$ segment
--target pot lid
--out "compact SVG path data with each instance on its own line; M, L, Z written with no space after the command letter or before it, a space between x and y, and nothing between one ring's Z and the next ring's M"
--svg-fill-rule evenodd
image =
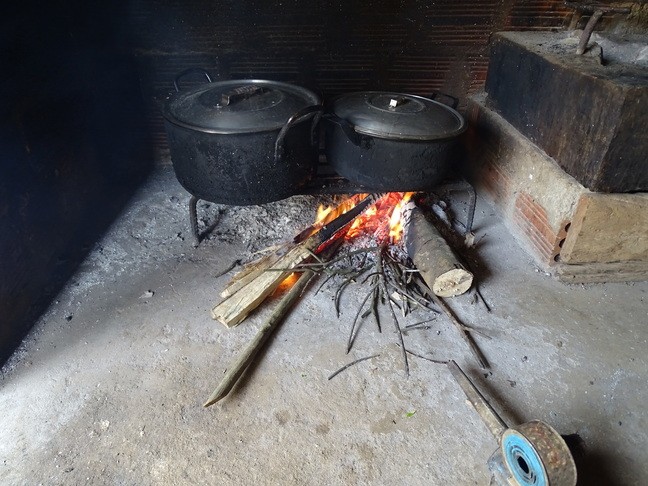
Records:
M413 140L428 141L452 138L462 133L466 128L464 119L458 112L446 105L424 97L400 93L368 91L352 93L338 97L333 103L332 110L337 116L346 120L352 124L356 132L380 138L399 140Z
M166 119L172 123L191 129L211 133L226 134L259 132L276 130L284 126L288 119L301 109L322 103L318 95L304 88L283 82L256 80L235 80L207 83L197 88L176 93L167 101L163 112Z

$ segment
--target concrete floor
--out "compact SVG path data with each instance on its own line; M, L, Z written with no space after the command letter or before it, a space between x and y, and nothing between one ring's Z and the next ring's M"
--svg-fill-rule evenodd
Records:
M167 168L155 174L95 250L4 369L0 383L0 484L217 484L318 485L377 484L440 485L489 484L486 461L497 445L444 366L411 357L411 377L405 378L394 332L387 325L380 335L373 325L365 325L350 355L344 354L347 334L362 293L353 288L345 297L342 319L334 318L331 288L313 296L313 289L300 301L247 377L226 400L206 410L201 406L238 350L251 338L270 306L266 307L240 326L229 330L211 320L208 313L228 277L214 277L234 260L297 232L315 212L308 197L288 204L282 225L267 223L250 226L245 218L275 216L272 209L222 210L222 226L196 250L188 235L185 205L188 197ZM648 439L647 387L648 283L565 286L536 269L530 258L512 240L489 205L480 200L476 218L477 237L484 235L479 252L490 274L482 279L481 291L493 310L490 314L467 296L450 302L464 321L489 333L494 339L476 338L492 365L492 374L482 374L453 327L441 317L427 330L412 331L405 337L408 348L438 359L456 359L511 424L541 418L564 434L579 433L588 450L580 466L581 484L646 484ZM377 353L381 356L354 366L329 381L328 375L353 359ZM426 317L415 313L410 322Z

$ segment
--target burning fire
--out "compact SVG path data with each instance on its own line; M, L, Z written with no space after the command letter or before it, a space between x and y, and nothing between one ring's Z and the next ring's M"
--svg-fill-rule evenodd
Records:
M364 235L373 237L378 244L397 244L402 238L403 230L401 209L415 193L411 192L392 192L384 195L353 220L343 238L348 241ZM301 240L316 232L342 214L347 212L366 198L369 194L355 194L336 206L328 206L320 205L317 210L317 216L313 224L298 236ZM293 286L298 277L296 273L292 273L281 283L277 290L283 291Z
M395 244L402 238L402 231L401 208L412 196L414 192L392 192L386 194L353 221L345 236L345 240L351 240L362 235L373 235L379 243L388 242ZM328 223L341 214L346 212L365 198L368 194L357 194L344 201L336 207L322 205L318 208L315 226L320 227Z

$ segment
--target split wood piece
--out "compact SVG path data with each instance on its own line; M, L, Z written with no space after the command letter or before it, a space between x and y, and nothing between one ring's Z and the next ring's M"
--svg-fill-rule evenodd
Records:
M211 312L212 318L217 320L229 327L233 327L243 321L247 316L254 309L281 284L284 279L293 272L293 268L309 258L321 243L317 237L312 237L292 248L275 262L275 271L268 267L243 287L214 307Z
M295 302L302 294L316 273L312 270L305 270L285 295L281 298L276 307L252 340L229 367L221 381L203 407L207 407L219 401L228 394L247 369L270 336L283 320ZM342 242L341 238L336 240L322 252L321 259L327 262L335 253Z
M231 296L240 289L247 285L255 279L262 273L276 264L280 257L279 252L274 252L268 254L257 260L248 264L238 273L232 278L220 295L221 297L226 298Z
M490 367L488 362L470 334L470 329L461 322L456 316L452 310L443 299L435 295L431 294L431 297L435 304L441 308L458 330L462 338L468 345L472 353L478 362L482 369L489 369Z
M297 281L285 295L281 299L277 306L264 324L259 330L253 339L230 366L221 381L207 401L203 407L208 407L225 397L244 373L258 352L263 346L272 333L281 322L288 311L305 289L308 284L315 274L312 270L306 270L300 276Z
M469 290L473 281L473 274L469 271L459 262L458 258L434 225L427 221L423 213L413 201L409 201L403 208L402 212L404 221L405 240L408 253L424 280L436 296L443 297L451 297L461 295Z
M213 319L218 320L228 327L232 327L243 321L251 311L255 309L267 296L271 294L292 271L297 266L311 256L318 248L359 215L371 204L375 201L375 197L369 195L354 207L322 227L319 231L302 242L293 246L270 267L266 268L257 276L213 308L211 314Z

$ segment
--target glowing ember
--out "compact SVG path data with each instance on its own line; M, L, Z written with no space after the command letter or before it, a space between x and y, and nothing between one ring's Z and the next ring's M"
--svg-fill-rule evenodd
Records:
M275 292L282 292L287 290L293 286L296 282L298 280L299 276L298 274L293 272L284 279L280 284Z
M389 242L393 244L398 242L402 236L401 208L414 193L410 192L394 192L386 194L353 221L345 236L346 241L365 235L372 235L378 243ZM329 207L319 206L315 226L319 228L349 210L365 198L367 194L355 194L336 207Z

